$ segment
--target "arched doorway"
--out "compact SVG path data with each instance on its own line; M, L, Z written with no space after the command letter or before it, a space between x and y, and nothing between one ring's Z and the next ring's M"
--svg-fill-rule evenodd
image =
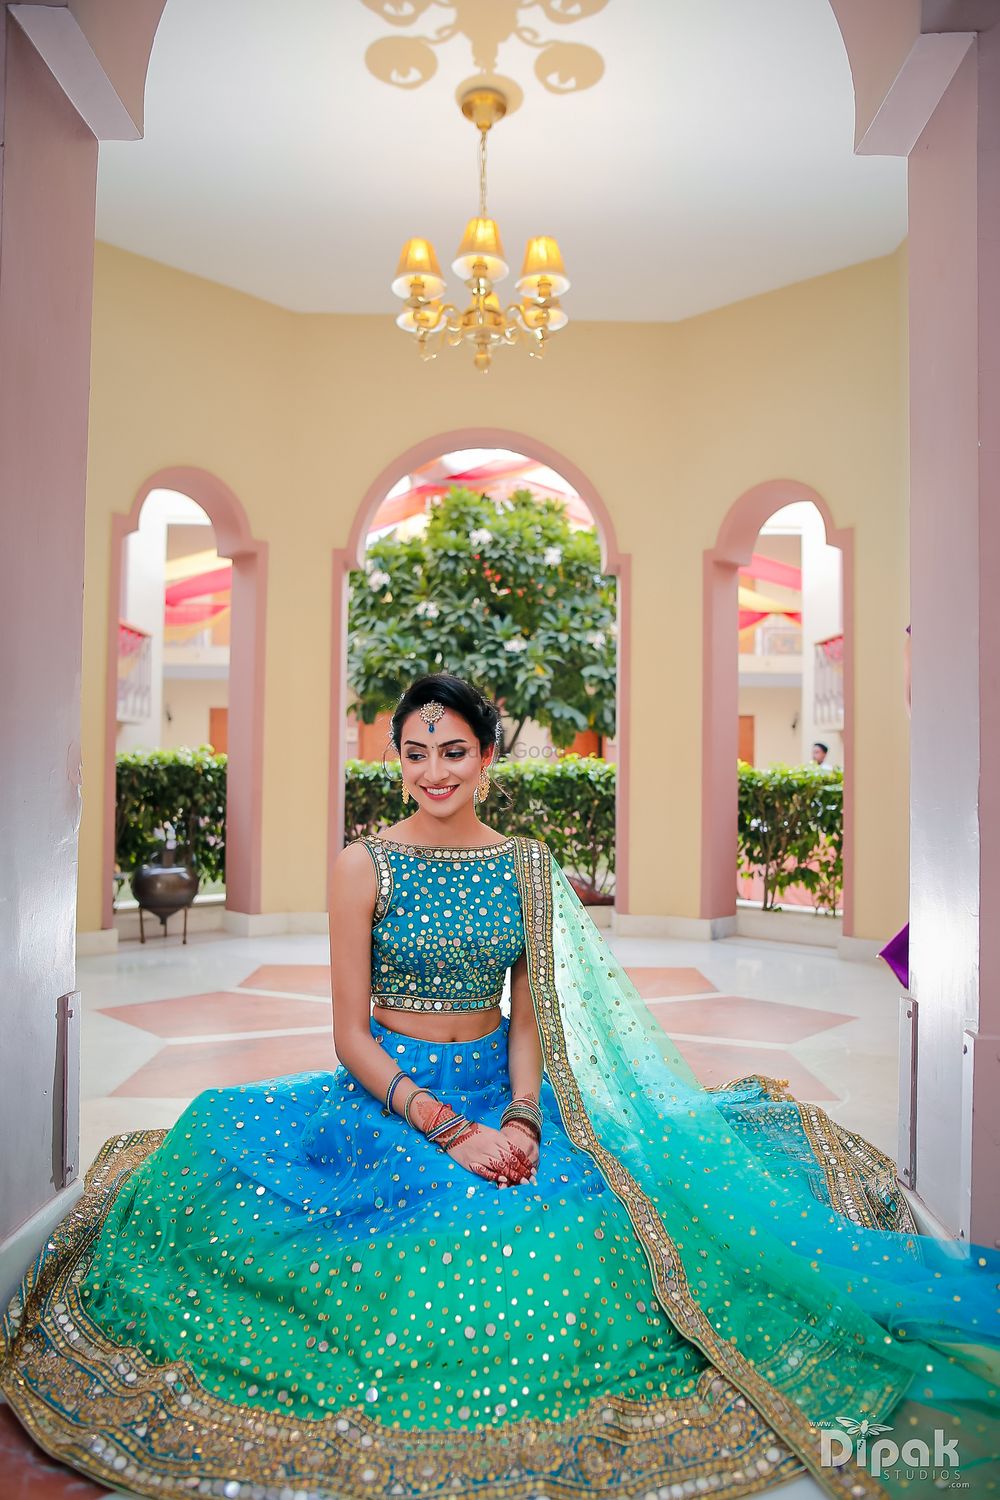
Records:
M844 857L843 930L845 937L853 933L853 594L853 531L836 529L828 504L818 492L797 480L770 480L751 488L737 499L723 521L715 547L704 553L703 744L701 915L717 923L719 933L734 929L736 905L737 785L735 768L739 752L740 676L736 643L740 626L739 571L751 569L757 538L766 522L783 508L805 503L813 507L821 519L827 545L840 549L842 561L842 608L843 728L839 735L844 771Z
M104 794L102 928L114 926L115 804L120 625L123 601L123 558L126 538L137 531L144 504L155 491L171 491L194 502L211 521L218 555L232 560L231 581L232 612L229 647L226 903L227 912L249 914L260 911L260 872L266 562L266 544L253 539L244 509L232 490L211 473L194 467L175 467L159 470L142 485L127 515L115 515L112 526L106 678Z
M615 909L628 911L628 732L630 639L629 634L629 557L620 552L610 516L593 483L564 456L529 435L496 428L473 428L445 433L415 445L389 464L371 484L358 510L347 546L334 552L331 712L330 802L329 843L331 855L343 845L344 832L344 768L347 757L347 710L349 696L346 673L348 587L348 573L363 565L366 540L374 518L389 493L403 478L443 455L471 449L507 450L554 470L580 498L594 520L600 541L603 572L616 578L618 598L618 650L616 704L617 733L616 854Z

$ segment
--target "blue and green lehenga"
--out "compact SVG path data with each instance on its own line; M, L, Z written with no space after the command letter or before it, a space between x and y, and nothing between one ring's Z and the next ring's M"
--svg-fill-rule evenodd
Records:
M373 931L373 991L407 1009L465 995L465 1009L493 1003L503 972L524 947L542 1047L544 1131L537 1182L499 1192L426 1142L339 1067L200 1094L169 1132L134 1133L108 1142L90 1172L84 1197L44 1248L6 1315L2 1391L42 1447L90 1475L144 1495L269 1500L446 1497L666 1497L750 1495L807 1469L831 1496L928 1496L958 1479L976 1496L1000 1491L998 1251L918 1236L888 1158L768 1077L750 1076L713 1090L701 1087L632 987L542 843L518 837L488 850L430 850L367 840L380 877ZM456 1108L495 1126L509 1094L507 1020L474 1043L429 1043L371 1023L372 1035L410 1074ZM949 1441L950 1477L902 1459L876 1478L861 1451L825 1463L823 1433L868 1420L934 1450L935 1428Z

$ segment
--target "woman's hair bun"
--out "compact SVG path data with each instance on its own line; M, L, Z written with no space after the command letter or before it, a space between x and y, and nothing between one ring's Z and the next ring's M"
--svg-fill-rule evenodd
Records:
M404 691L392 715L390 735L392 743L398 752L401 745L402 728L408 716L431 701L438 701L447 709L459 715L469 726L483 751L498 744L501 737L500 715L496 706L471 684L455 675L443 672L420 676Z

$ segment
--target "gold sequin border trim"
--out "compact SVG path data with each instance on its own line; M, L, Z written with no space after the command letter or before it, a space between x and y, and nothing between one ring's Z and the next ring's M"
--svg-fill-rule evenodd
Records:
M371 858L375 870L377 885L376 899L372 919L373 926L377 924L387 913L392 897L394 885L391 865L381 841L373 838L363 838L357 841L366 848Z
M522 902L529 981L542 1043L544 1064L558 1102L569 1139L592 1156L612 1190L626 1207L651 1271L656 1295L669 1319L683 1336L696 1345L753 1405L829 1494L841 1500L866 1500L887 1494L883 1486L851 1458L839 1469L821 1465L819 1430L793 1401L762 1377L735 1347L719 1337L689 1288L683 1263L659 1213L625 1166L599 1141L568 1058L554 975L553 909L551 857L545 845L533 839L518 838L515 863Z
M712 1368L702 1372L692 1397L641 1401L599 1396L564 1424L526 1418L485 1429L410 1431L387 1427L353 1407L314 1421L219 1399L206 1392L184 1360L154 1366L135 1349L114 1343L87 1317L76 1290L89 1262L89 1250L115 1199L167 1133L146 1130L108 1140L87 1176L86 1192L49 1240L8 1309L0 1342L0 1386L25 1429L46 1453L96 1479L164 1500L184 1500L203 1494L285 1500L290 1492L307 1500L381 1500L385 1496L449 1495L454 1500L535 1500L542 1489L551 1500L636 1500L663 1487L730 1500L757 1493L802 1472L794 1453L778 1442L752 1405ZM727 1448L726 1471L719 1473L718 1449Z
M710 1088L710 1092L723 1092L758 1085L770 1100L794 1106L804 1135L824 1176L831 1207L861 1227L917 1235L918 1228L910 1207L900 1186L895 1163L870 1142L839 1124L820 1106L799 1101L787 1088L787 1081L753 1073ZM882 1193L892 1194L894 1205L886 1205Z
M373 991L371 997L373 1005L388 1009L439 1013L450 1013L492 1008L500 1005L503 993L501 989L488 996L454 998L439 996L435 998L390 992Z
M411 845L376 836L369 836L364 842L382 849L426 860L460 861L495 858L511 852L516 841L513 837L494 845L460 847Z

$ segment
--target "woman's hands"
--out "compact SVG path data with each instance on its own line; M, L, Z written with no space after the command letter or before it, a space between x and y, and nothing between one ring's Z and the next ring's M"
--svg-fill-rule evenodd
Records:
M477 1123L473 1131L448 1150L448 1154L472 1173L497 1183L499 1188L526 1181L536 1183L535 1167L538 1157L537 1146L533 1158L530 1153L530 1143L526 1137L515 1132L508 1133L509 1127L499 1130Z
M526 1123L518 1121L512 1121L501 1127L500 1134L518 1147L530 1163L533 1171L537 1168L540 1152L538 1140L533 1130Z

